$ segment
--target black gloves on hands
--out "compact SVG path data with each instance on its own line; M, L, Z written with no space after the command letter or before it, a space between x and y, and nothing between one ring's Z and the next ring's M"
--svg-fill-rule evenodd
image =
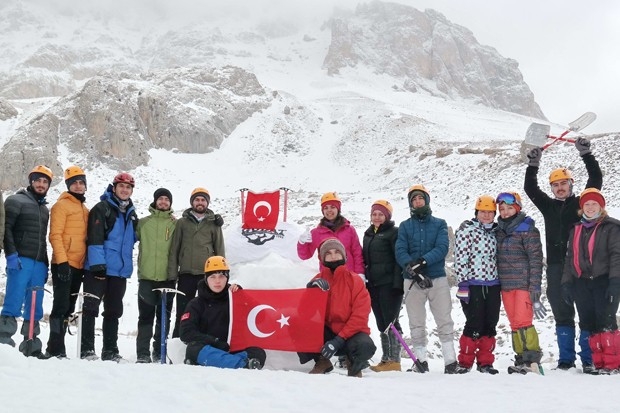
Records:
M613 277L609 279L609 283L606 292L606 298L611 305L616 299L617 301L620 297L620 279L616 278L617 277Z
M329 289L329 284L327 280L320 278L312 280L305 286L308 288L319 288L324 291L328 291Z
M541 302L540 299L541 293L539 292L530 292L530 297L533 308L534 314L537 320L538 319L542 319L546 316L547 312L547 310Z
M591 147L590 149L591 144L589 140L588 139L583 137L580 137L575 140L575 146L576 148L579 152L580 156L583 156L591 153Z
M561 292L563 301L570 306L573 306L574 302L573 288L573 284L569 283L565 283L561 285Z
M414 278L414 282L416 282L419 288L424 290L425 289L432 288L433 284L432 279L426 276L421 274L417 274Z
M345 342L345 340L339 336L337 336L330 340L325 343L321 350L321 355L328 359L335 355L338 350L341 349Z
M215 341L210 344L213 347L223 351L227 352L231 349L230 348L229 344L225 341L218 338L215 338Z
M71 279L71 268L68 262L62 262L64 263L59 263L57 267L57 271L58 279L62 282L69 282Z
M215 225L219 227L223 226L224 222L223 219L220 214L215 214L214 221Z
M90 272L96 280L105 280L107 269L106 265L100 264L102 265L95 265L90 267Z
M529 161L528 165L531 166L535 167L539 167L540 162L542 155L542 148L536 147L530 150L527 154L527 159L528 157Z
M411 276L414 282L417 283L418 287L422 289L427 289L433 286L432 280L428 277L421 273L427 267L427 262L422 258L418 258L417 260L409 263L406 268L407 273Z

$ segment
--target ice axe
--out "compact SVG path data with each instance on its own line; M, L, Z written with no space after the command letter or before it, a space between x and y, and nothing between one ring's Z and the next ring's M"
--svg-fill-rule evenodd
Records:
M542 147L543 150L558 141L562 141L574 143L575 139L565 138L566 135L571 132L579 132L596 120L596 114L592 112L587 112L575 120L569 123L568 129L558 136L553 136L549 134L551 126L538 123L532 123L526 132L525 141L526 144L537 147ZM547 144L547 139L551 139L553 140Z
M160 364L166 364L167 348L167 335L168 331L167 304L166 299L167 293L172 293L184 295L186 294L181 291L177 290L173 288L156 288L152 291L161 291L161 319L160 326L161 324L160 347Z
M412 360L417 368L419 372L424 373L425 370L418 358L417 358L400 333L394 324L398 320L399 316L398 314L397 316L388 326L383 333L387 334L389 329L391 330L401 345L405 350ZM405 303L407 298L415 282L413 279L405 294L402 301L401 306L401 311ZM417 264L413 266L410 269L414 270L420 266L420 264Z

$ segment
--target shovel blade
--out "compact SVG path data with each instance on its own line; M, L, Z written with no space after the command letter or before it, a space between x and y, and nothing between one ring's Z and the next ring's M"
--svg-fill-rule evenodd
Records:
M591 112L586 112L581 116L577 119L569 123L569 130L572 131L577 132L581 130L595 121L597 117L595 113Z
M550 126L538 123L532 123L526 132L525 141L526 144L538 147L544 146L546 142L549 135L550 130Z

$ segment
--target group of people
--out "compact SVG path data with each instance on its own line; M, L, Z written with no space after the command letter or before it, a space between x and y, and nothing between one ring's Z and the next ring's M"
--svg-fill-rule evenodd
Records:
M131 198L136 183L129 173L118 173L90 212L84 205L87 182L83 170L73 165L64 171L66 190L48 212L46 195L53 177L50 169L40 164L28 174L29 186L6 199L0 220L7 263L6 299L0 316L0 342L14 346L18 318L36 296L34 320L24 311L20 352L40 358L66 357L64 337L83 282L81 359L98 359L95 349L95 320L103 301L103 360L122 361L117 344L119 319L122 315L126 281L133 273L132 250L139 240L137 363L160 361L161 335L168 336L174 295L167 295L165 320L161 315L161 289L176 290L176 323L172 335L187 343L186 363L238 368L263 368L266 358L265 350L255 347L231 353L228 341L229 295L242 287L229 283L230 269L226 262L221 217L209 209L210 193L203 187L191 192L190 205L178 220L173 216L171 191L161 187L154 192L148 216L138 219ZM411 216L397 227L392 219L393 206L383 198L370 205L370 222L361 243L356 230L342 214L342 202L334 191L321 197L322 218L317 226L301 235L296 247L301 260L319 255L319 273L307 283L307 288L319 288L328 294L322 349L314 353L298 353L301 364L314 361L310 374L321 374L333 371L332 357L338 356L349 376L360 377L365 367L377 372L401 370L402 329L398 320L403 300L407 311L415 363L410 372L429 372L426 309L427 302L437 325L446 374L464 374L475 368L482 373L497 374L494 355L496 330L502 302L510 324L515 360L508 372L538 371L542 353L533 319L545 317L547 311L542 303L543 249L540 234L533 219L525 214L519 193L506 191L495 196L481 195L475 201L473 219L464 221L455 233L454 267L458 284L457 293L466 321L456 354L450 290L445 268L449 245L447 222L432 214L430 190L417 183L406 193ZM615 316L620 302L620 222L608 216L602 192L602 173L585 137L574 142L589 174L586 189L576 197L570 170L554 169L548 178L553 198L540 189L537 178L543 148L531 149L523 189L544 217L547 249L546 295L555 319L558 348L558 370L575 368L575 341L579 343L583 373L604 374L620 370L620 337ZM54 292L49 338L45 352L39 339L43 291L48 265L46 237L49 218L49 239L52 246L51 270ZM367 321L372 310L380 335L382 356L377 365L368 365L376 350ZM575 328L575 304L579 317L579 335Z

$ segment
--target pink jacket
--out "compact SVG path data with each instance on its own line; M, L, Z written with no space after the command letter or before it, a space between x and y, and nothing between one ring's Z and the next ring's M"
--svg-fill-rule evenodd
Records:
M365 274L365 268L363 260L363 255L361 245L357 233L348 220L345 219L345 223L334 232L330 229L320 224L315 228L311 230L312 242L303 244L298 242L297 247L298 256L304 260L311 258L324 240L328 238L338 238L345 248L347 256L346 267L351 271L361 274ZM319 257L319 271L324 268Z

